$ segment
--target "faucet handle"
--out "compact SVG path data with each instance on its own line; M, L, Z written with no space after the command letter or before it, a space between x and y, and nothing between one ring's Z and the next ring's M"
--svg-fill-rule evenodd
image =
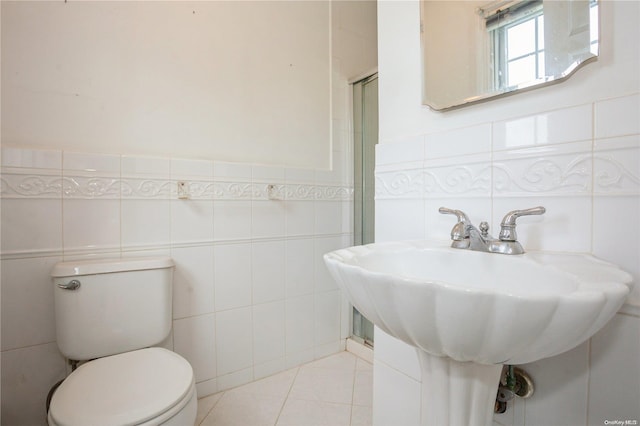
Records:
M499 235L499 240L504 241L517 241L516 224L516 219L521 216L530 215L541 215L545 213L546 209L541 206L536 207L522 210L515 210L510 212L505 215L501 223L501 229Z
M439 213L444 214L448 214L455 215L457 218L458 222L466 223L470 223L470 221L467 215L463 211L444 207L440 207L439 209Z
M466 229L466 225L471 223L468 217L463 211L454 209L450 209L445 207L439 207L439 213L444 214L449 214L457 216L457 222L452 229L451 234L451 238L454 242L457 241L462 241L469 236L468 230Z

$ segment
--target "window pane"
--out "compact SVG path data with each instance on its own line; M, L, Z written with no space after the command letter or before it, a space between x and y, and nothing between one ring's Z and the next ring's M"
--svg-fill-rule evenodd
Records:
M520 83L532 81L536 78L535 74L536 70L535 65L535 56L531 55L508 63L508 85L511 86L520 84Z
M519 57L535 51L535 24L534 20L530 20L510 28L507 30L508 58L510 59Z
M542 15L538 17L538 50L540 50L544 49L544 16Z
M592 43L598 41L599 34L598 33L599 28L598 27L598 6L596 5L590 8L590 40Z
M544 51L541 51L538 55L538 71L537 78L543 78L546 76L545 67L545 58Z
M593 55L598 55L598 39L599 35L598 18L598 4L590 7L590 34L591 48L590 50Z

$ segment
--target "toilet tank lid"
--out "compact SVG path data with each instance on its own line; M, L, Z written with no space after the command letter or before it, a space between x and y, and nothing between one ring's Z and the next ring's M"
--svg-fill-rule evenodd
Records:
M89 275L101 274L119 272L145 270L171 268L175 265L172 259L166 256L161 256L157 257L124 258L102 259L95 259L89 260L60 262L55 265L51 272L51 277L65 277Z

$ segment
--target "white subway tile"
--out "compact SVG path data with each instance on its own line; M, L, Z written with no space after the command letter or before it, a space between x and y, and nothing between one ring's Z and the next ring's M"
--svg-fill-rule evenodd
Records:
M591 346L588 413L589 425L595 426L604 424L606 420L636 420L638 416L638 401L640 401L640 352L640 318L624 315L616 315L605 327L592 338Z
M311 184L315 183L315 170L311 169L301 168L285 168L285 179L287 183L306 183Z
M34 253L41 252L61 252L63 245L62 199L26 199L3 199L1 213L2 226L1 241L2 252L30 252Z
M285 301L277 301L253 306L253 348L254 352L253 361L254 364L263 364L270 361L281 359L284 368L285 344Z
M521 366L533 378L535 385L535 393L528 399L524 401L525 420L527 425L545 425L556 424L560 425L581 424L586 424L587 420L588 369L589 349L588 343L584 343L576 348L557 356Z
M216 327L214 314L208 314L176 320L173 323L174 345L175 351L187 359L193 368L196 382L200 382L216 378Z
M380 425L417 425L421 424L420 414L421 412L421 387L419 382L391 368L380 362L374 362L374 369L373 418L373 424Z
M217 311L247 306L251 304L252 291L251 280L251 243L239 244L218 245L214 246L215 296L216 301L215 306Z
M122 176L130 176L128 177L143 176L169 179L171 175L171 160L168 158L155 157L133 156L124 155L121 159Z
M315 336L316 344L322 344L338 340L340 339L340 324L341 302L339 289L327 292L316 294L315 299Z
M142 247L150 247L170 244L171 218L171 201L167 200L133 200L125 199L121 201L121 211L122 244L123 248Z
M315 292L322 292L337 289L337 285L331 276L330 276L323 259L323 255L331 251L344 247L341 237L326 237L324 238L316 238L314 241L315 276Z
M429 134L425 135L425 159L433 159L447 157L456 157L464 155L487 153L491 152L491 124L481 124L474 126L450 130L437 133Z
M213 201L197 200L171 200L171 240L173 244L183 243L204 242L208 242L213 241L214 234Z
M425 152L424 141L424 137L420 136L410 141L402 142L378 144L375 147L375 159L376 167L383 165L401 163L420 161L424 159Z
M285 295L285 245L284 241L275 241L271 242L252 242L251 264L252 284L252 303L257 304L284 299Z
M216 179L224 180L228 180L240 182L247 182L251 181L252 175L252 168L250 164L215 161L214 164L214 175Z
M315 215L315 234L319 235L326 234L336 234L342 232L342 202L338 201L317 201L314 203Z
M590 140L592 136L592 104L587 104L518 118L501 121L493 123L493 151L499 151L538 145L554 144L586 140Z
M298 365L298 361L303 362L307 362L312 355L297 354L307 350L312 349L314 345L314 329L315 325L314 304L314 295L305 295L300 297L287 298L285 302L286 317L285 318L286 342L286 352L288 360L295 359L296 361L292 364L288 362L288 366Z
M640 133L640 103L640 94L633 95L597 102L595 105L595 138L603 138Z
M214 200L213 205L213 238L218 241L243 239L247 239L251 238L251 201L244 201Z
M63 169L65 175L71 174L75 171L95 173L101 176L119 175L121 170L120 157L119 155L75 152L64 151L63 156Z
M173 297L173 315L175 319L214 312L213 263L213 247L209 246L196 246L198 247L171 248L171 255L176 265L174 272Z
M252 316L251 307L246 307L216 313L216 339L217 361L217 372L220 376L230 373L239 372L252 366L253 362L252 333ZM220 382L221 389L224 385ZM222 381L222 376L218 379Z
M39 257L27 259L2 260L2 340L2 351L52 342L56 340L53 286L50 273L54 265L63 259L60 257Z
M28 149L7 147L2 147L2 167L30 168L35 169L47 169L62 170L62 151L55 150Z
M171 178L174 180L212 180L214 173L214 165L213 161L172 158L170 166L171 170Z
M102 200L88 199L64 199L63 204L63 236L64 250L93 249L119 250L121 241L120 216L120 201L115 199Z
M314 244L313 239L301 239L299 240L289 240L285 241L285 273L286 295L287 298L306 294L310 294L314 292Z
M9 425L16 424L35 425L46 424L43 407L45 407L48 392L54 384L66 377L66 363L55 343L34 346L2 352L2 422Z
M413 239L424 239L425 231L424 201L420 199L412 200L383 200L376 200L375 207L376 222L375 225L375 238L376 242Z
M298 236L303 235L308 236L313 235L315 230L316 210L316 205L321 202L307 201L287 201L285 210L286 236Z
M252 179L253 182L274 182L281 183L285 182L285 170L283 167L260 165L254 165L251 167Z
M601 259L612 262L633 275L635 284L627 300L628 303L640 306L640 224L640 197L636 195L628 195L624 196L595 196L593 200L593 254Z
M252 219L251 230L253 238L280 237L285 235L285 203L281 201L268 200L270 201L252 201Z

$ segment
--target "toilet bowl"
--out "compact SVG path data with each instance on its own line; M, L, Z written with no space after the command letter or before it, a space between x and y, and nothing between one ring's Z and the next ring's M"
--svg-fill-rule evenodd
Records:
M48 420L49 426L89 425L93 426L108 425L182 426L193 424L197 409L197 399L193 371L188 362L173 352L162 348L148 348L102 358L87 362L75 370L56 390L52 397Z
M99 426L162 425L188 426L194 424L197 416L197 397L193 369L187 360L167 349L158 347L170 334L172 323L172 281L174 263L169 257L151 257L62 262L55 265L51 273L53 279L57 345L61 353L75 365L80 364L53 392L48 409L47 419L50 426Z

